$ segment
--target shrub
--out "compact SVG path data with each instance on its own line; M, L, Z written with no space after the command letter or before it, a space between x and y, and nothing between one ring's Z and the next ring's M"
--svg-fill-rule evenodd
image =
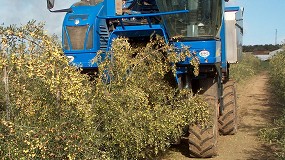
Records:
M182 128L188 124L197 121L206 122L209 115L206 103L199 97L186 90L177 90L171 87L165 77L171 71L175 72L175 65L170 65L178 61L188 53L183 53L179 56L167 45L160 39L153 39L144 47L134 48L123 38L115 40L111 51L107 53L107 59L101 62L98 77L94 82L86 75L80 74L80 69L68 65L68 61L63 54L56 39L45 34L43 30L43 25L30 22L26 25L19 28L15 26L5 27L0 27L0 33L2 41L0 51L0 73L4 80L0 82L0 101L2 117L0 123L0 156L9 159L136 159L149 158L166 149L172 140L176 140L183 134ZM100 55L95 60L100 61Z
M272 93L273 93L281 104L284 104L285 100L285 80L284 82L285 76L284 62L285 60L285 52L282 52L273 57L273 58L270 62L270 67L269 65L270 73L270 80L269 80ZM280 115L280 117L275 119L274 124L273 124L268 127L261 130L260 133L261 138L271 143L277 144L281 150L276 152L277 158L284 159L285 159L285 109Z
M271 83L273 88L272 90L274 91L275 95L277 95L280 100L283 101L285 100L285 84L284 80L285 76L284 62L285 58L285 53L283 52L282 52L273 57L273 58L270 62L270 83Z
M182 128L188 124L197 121L204 121L206 118L204 114L206 110L205 103L200 101L199 97L193 97L191 91L178 91L170 86L164 77L173 68L168 63L178 61L175 51L169 53L172 49L160 39L155 40L153 39L148 43L146 47L138 48L133 48L126 39L121 38L114 41L112 50L107 57L112 57L101 64L99 70L107 69L96 82L97 93L96 94L95 104L101 104L96 106L97 112L107 111L101 119L101 123L100 128L106 139L111 139L112 141L107 141L101 145L114 155L121 155L124 159L135 158L148 158L169 147L170 142L179 138L182 134ZM164 53L168 50L167 57ZM104 82L107 78L109 83ZM112 157L118 159L122 157Z
M43 25L31 22L26 25L19 28L12 26L0 29L2 41L0 62L1 76L5 81L1 84L5 90L1 90L1 99L5 109L0 123L1 129L1 149L0 156L11 159L18 159L22 158L33 159L37 158L42 159L67 158L84 157L94 152L93 159L98 155L96 146L94 147L93 140L88 139L97 131L95 129L93 134L90 134L93 127L91 121L92 113L89 112L91 105L88 99L92 92L92 87L86 75L80 74L78 70L74 67L69 66L67 60L62 53L61 48L55 38L45 35L43 31ZM87 148L89 149L87 154Z
M260 138L265 141L271 144L276 144L277 146L277 148L275 152L276 156L276 159L285 159L285 115L285 111L283 111L281 116L274 121L274 123L269 126L269 127L261 129L259 133Z
M242 82L246 81L249 77L251 77L259 72L261 65L261 61L257 58L251 54L243 54L241 62L240 62L236 64L231 64L230 69L230 77L238 82Z

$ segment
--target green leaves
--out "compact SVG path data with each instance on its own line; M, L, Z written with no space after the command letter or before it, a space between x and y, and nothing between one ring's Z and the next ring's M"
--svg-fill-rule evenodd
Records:
M165 151L173 141L179 139L183 133L182 128L190 123L197 121L207 121L208 117L206 103L201 103L199 97L192 96L192 94L189 90L179 91L169 84L174 83L167 80L174 74L168 74L173 70L175 73L175 69L172 64L180 61L187 56L187 52L178 54L175 52L173 47L166 44L163 40L158 37L157 39L151 39L149 43L145 46L133 48L134 44L130 44L126 38L114 39L111 52L106 53L109 58L99 65L100 71L105 70L99 77L96 82L95 101L96 111L92 111L101 116L101 120L100 130L104 136L104 140L99 148L103 148L111 153L113 159L131 159L150 158L158 154L158 152ZM107 84L105 76L109 78Z
M283 101L285 100L285 84L284 80L285 76L285 70L284 66L285 56L284 52L281 52L273 57L270 61L270 66L269 64L270 70L270 80L272 87L273 91L280 100Z
M173 141L178 139L183 133L182 128L190 123L197 121L203 122L208 120L207 106L199 97L195 96L188 90L178 90L173 87L170 80L175 70L175 63L183 60L186 56L190 56L188 52L177 54L172 47L164 43L163 38L152 38L148 44L135 46L124 38L114 39L111 51L106 54L108 58L100 63L98 77L94 82L88 76L80 73L80 69L68 65L68 61L63 54L55 37L50 37L44 33L42 24L35 24L35 22L30 22L22 27L11 26L5 28L1 26L0 71L1 77L6 73L7 85L1 80L0 85L0 112L2 116L0 124L0 157L6 157L10 159L130 159L154 158L159 152L166 150ZM3 118L9 111L10 119ZM97 56L95 61L100 59L100 52ZM193 65L198 66L198 62L194 61Z
M243 54L242 61L236 64L231 64L230 67L230 75L235 81L240 82L245 82L246 80L254 75L256 75L260 70L261 66L261 62L258 58L251 54Z
M284 102L285 98L285 80L284 82L285 76L284 62L285 60L285 54L284 52L280 52L280 53L276 55L270 60L269 64L269 68L270 80L269 78L270 85L270 89L274 96L270 98L275 98L281 104L285 104L281 102ZM281 114L275 119L273 124L272 124L266 128L260 130L260 132L259 136L264 140L265 140L270 143L277 144L278 148L275 153L278 159L284 159L285 157L285 111L283 110ZM277 106L271 106L274 107L279 107Z
M6 38L2 43L0 61L1 76L5 74L9 85L5 85L9 92L4 91L4 83L0 82L0 101L0 105L6 106L0 109L1 115L9 113L10 118L5 120L3 116L1 116L1 124L7 121L13 123L13 128L14 132L9 135L5 133L0 132L5 138L1 140L1 147L3 151L0 155L0 157L10 157L10 159L31 158L48 159L74 157L72 158L81 157L89 146L91 149L92 142L89 135L92 134L87 130L92 128L92 114L90 111L92 86L87 75L82 75L78 69L68 65L68 61L63 54L60 46L55 38L45 35L43 29L43 25L31 22L22 27L11 26L4 28L0 28L1 36ZM97 148L87 151L95 155L90 157L96 158ZM26 133L34 132L27 137ZM8 99L3 96L10 97ZM86 145L86 148L81 147Z

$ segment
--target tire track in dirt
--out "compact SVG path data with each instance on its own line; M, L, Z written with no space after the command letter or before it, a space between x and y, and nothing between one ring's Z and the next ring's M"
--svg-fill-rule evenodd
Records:
M238 134L231 136L220 136L218 144L219 155L211 160L263 160L274 159L273 151L274 147L268 144L265 144L259 140L258 135L259 130L265 127L272 122L274 117L278 112L278 107L275 105L269 90L268 74L266 72L262 72L262 73L254 77L248 81L241 85L237 87L238 103L238 113L239 121Z
M224 136L219 136L218 143L218 151L219 155L216 157L208 159L211 160L269 160L274 159L274 146L265 143L259 140L258 135L259 130L265 127L272 122L274 117L277 115L280 110L278 106L275 103L270 93L269 87L268 76L267 72L263 72L240 85L238 85L237 90L238 113L239 121L238 133L236 135ZM193 160L196 158L188 158L185 154L183 150L172 149L163 160Z

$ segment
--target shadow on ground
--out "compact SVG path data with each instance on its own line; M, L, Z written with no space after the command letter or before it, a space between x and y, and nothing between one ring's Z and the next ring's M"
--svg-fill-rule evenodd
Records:
M253 99L252 103L249 104L251 105L255 105L260 107L260 109L258 108L252 109L251 111L245 110L244 109L240 115L242 115L241 119L244 117L249 115L255 117L252 119L256 122L255 123L254 125L248 124L244 120L239 127L240 131L260 137L259 133L261 129L264 129L272 125L273 125L274 121L275 120L280 116L281 116L283 109L284 111L284 106L280 105L281 104L277 97L272 93L274 93L268 82L267 82L265 90L265 94L248 95L248 97ZM258 140L261 141L262 145L261 146L257 148L253 148L250 150L243 150L245 151L243 152L247 154L247 160L272 160L276 159L276 153L278 149L277 145L273 144L271 144L259 138ZM263 123L266 122L266 124Z

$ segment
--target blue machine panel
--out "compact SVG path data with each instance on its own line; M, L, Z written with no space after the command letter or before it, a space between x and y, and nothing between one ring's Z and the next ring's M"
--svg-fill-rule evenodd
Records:
M175 42L174 44L175 48L183 48L183 46L189 47L190 51L192 55L198 57L199 61L201 65L206 64L206 65L213 64L221 62L221 45L220 41L212 40L208 40L206 41L198 41L180 42ZM181 65L189 65L192 58L190 57L189 57L183 62L178 63Z

